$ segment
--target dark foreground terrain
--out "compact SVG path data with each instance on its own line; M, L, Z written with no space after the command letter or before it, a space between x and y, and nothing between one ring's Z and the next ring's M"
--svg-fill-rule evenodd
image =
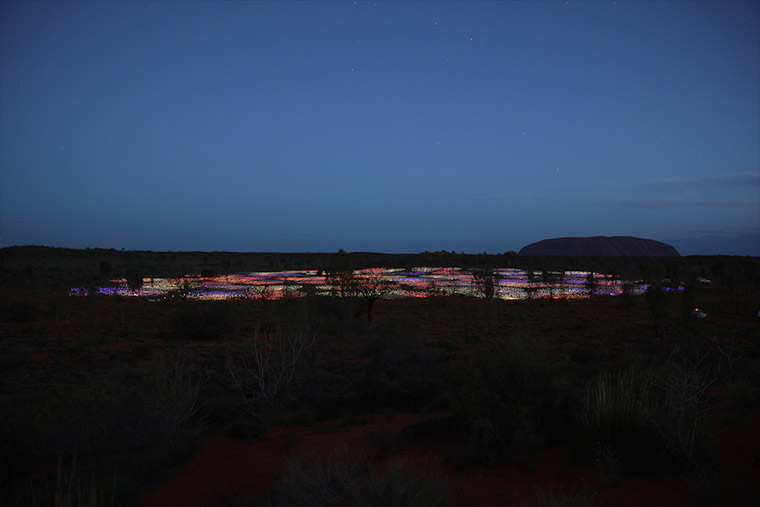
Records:
M1 250L0 292L0 505L242 505L460 505L753 505L760 476L760 331L757 258L619 259L614 261L425 254L440 262L408 256L401 265L503 265L504 260L582 267L581 262L608 262L608 272L633 273L658 284L666 276L686 283L684 290L658 290L639 297L505 301L482 297L436 297L376 301L371 327L361 296L308 297L271 300L194 301L181 298L159 302L109 296L70 297L68 287L107 280L134 268L150 277L171 271L289 269L299 262L330 265L330 256L282 258L266 253L256 268L232 254L186 254L35 250L27 252ZM708 312L705 320L690 317L694 306Z

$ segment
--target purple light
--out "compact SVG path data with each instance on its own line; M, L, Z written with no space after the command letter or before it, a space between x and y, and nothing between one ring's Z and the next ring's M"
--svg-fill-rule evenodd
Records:
M149 297L155 299L178 296L205 299L220 299L240 297L267 299L277 299L283 297L299 297L304 295L303 286L313 287L316 295L332 294L333 288L326 281L325 276L316 276L317 270L241 273L205 278L194 276L172 279L147 279L140 291L134 292L128 289L124 280L116 280L117 285L95 289L75 288L69 292L73 295L85 295L97 293L108 295ZM456 268L416 267L412 270L373 268L354 271L356 279L378 279L386 292L383 297L390 298L409 297L424 297L434 294L446 295L455 294L481 296L471 272ZM504 299L526 298L529 291L536 297L548 298L551 292L557 298L583 298L588 297L585 287L588 272L566 272L561 284L559 278L552 284L544 283L539 274L532 283L524 271L513 268L495 269L494 288L498 297ZM623 284L629 283L604 274L594 274L597 285L596 293L614 296L622 293ZM646 289L646 285L636 282L631 294L640 294Z

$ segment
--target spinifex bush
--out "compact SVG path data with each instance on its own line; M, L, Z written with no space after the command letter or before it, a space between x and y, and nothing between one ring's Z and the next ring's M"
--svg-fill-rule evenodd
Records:
M113 481L108 485L106 481L98 481L93 473L89 473L77 466L77 461L75 456L72 464L64 465L59 458L55 476L41 473L34 477L30 477L18 484L7 484L9 491L3 491L0 487L0 502L4 505L12 505L32 507L73 507L77 506L98 507L113 507L127 504L117 501Z
M649 469L665 449L653 420L659 409L659 404L655 397L653 380L651 372L645 371L627 370L616 374L606 373L600 376L586 393L582 415L583 426L582 437L584 443L581 451L584 459L591 461L595 449L602 445L618 455L627 471L641 471Z
M288 464L281 490L273 499L271 506L310 505L314 507L340 505L360 505L364 487L363 482L369 471L369 461L367 456L356 451L352 454L346 448L335 451L325 459L314 455L302 457L292 461Z
M412 466L408 461L401 459L391 460L386 470L371 466L366 454L359 452L352 453L345 449L339 449L326 458L313 456L300 458L290 463L280 490L270 501L271 506L295 506L308 505L313 507L352 506L375 507L393 506L398 507L441 507L449 505L449 489L440 469L436 464L426 463L422 466Z
M452 413L462 433L469 441L473 458L487 463L498 463L511 453L529 452L542 448L549 442L560 440L565 437L562 433L572 428L576 402L571 394L552 373L553 366L543 355L541 347L524 338L516 337L453 368L450 383L452 387Z
M392 408L399 410L419 410L423 404L433 405L440 404L440 388L442 383L441 350L427 346L424 334L418 323L412 320L392 317L386 319L367 332L366 339L362 339L362 354L366 355L366 361L363 369L354 380L357 398L367 409Z
M203 372L189 367L182 355L166 359L160 358L135 367L125 366L90 372L80 377L69 379L71 383L51 386L48 391L18 401L13 411L0 412L0 435L13 435L14 439L2 439L0 446L0 473L19 478L10 488L17 490L10 495L24 494L24 479L35 481L39 462L59 459L65 462L79 461L65 476L70 484L89 488L94 484L102 491L101 479L114 483L115 473L109 478L97 477L103 467L108 467L118 459L119 477L131 482L133 477L154 478L155 474L187 456L193 439L202 422L197 417L200 402L199 393L207 378ZM92 502L91 497L78 497L76 505ZM96 470L95 484L91 481L89 470ZM108 488L117 489L117 501L122 489L110 484Z
M596 494L590 492L588 488L585 484L581 487L574 486L570 488L555 487L550 483L546 484L534 485L534 498L530 501L523 502L524 507L596 507L600 505L596 498Z
M63 458L70 459L76 452L84 459L115 452L124 454L166 444L198 423L194 418L200 406L198 395L207 378L203 373L189 369L182 355L169 360L157 359L149 363L135 367L122 367L102 372L91 372L82 382L56 387L44 396L27 402L22 409L28 411L25 432L28 447L25 451L43 459Z
M382 473L375 469L371 471L370 478L366 486L366 498L365 505L381 507L381 506L436 507L449 506L449 488L441 470L436 463L425 463L421 466L414 466L409 461L402 459L392 460L386 472Z
M682 472L692 476L702 474L714 465L710 449L710 438L705 422L704 391L710 384L709 373L699 369L699 364L683 363L669 363L656 370L629 368L613 374L607 373L600 376L589 388L584 399L578 454L588 462L592 462L594 449L604 446L618 457L625 472L640 472L663 468Z

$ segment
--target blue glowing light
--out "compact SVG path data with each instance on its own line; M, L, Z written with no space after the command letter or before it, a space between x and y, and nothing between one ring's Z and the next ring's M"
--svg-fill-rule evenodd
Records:
M118 285L94 289L74 288L69 293L73 295L84 295L95 294L144 297L153 300L178 297L211 300L237 298L264 299L278 299L284 297L299 297L309 293L317 295L329 295L334 289L323 276L318 276L316 270L236 273L224 276L206 277L191 275L180 278L149 278L137 292L129 289L125 280L113 280ZM355 280L377 280L383 298L390 299L454 294L484 297L478 288L472 273L460 268L416 267L408 271L398 268L372 268L354 271ZM525 271L513 268L502 268L494 271L494 296L501 299L524 299L528 297L546 298L550 297L576 299L589 297L586 282L589 272L566 272L564 277L546 281L538 274L531 280ZM643 283L619 280L610 275L594 274L597 294L621 295L625 284L631 284L633 288L631 294L637 295L643 293L647 287Z

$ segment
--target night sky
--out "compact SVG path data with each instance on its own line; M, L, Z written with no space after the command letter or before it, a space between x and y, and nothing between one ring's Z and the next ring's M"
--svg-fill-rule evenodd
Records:
M739 1L497 2L175 2L23 2L2 2L0 36L0 244L164 250L421 252L437 250L500 253L546 238L565 236L631 235L669 242L683 254L760 255L760 3Z

